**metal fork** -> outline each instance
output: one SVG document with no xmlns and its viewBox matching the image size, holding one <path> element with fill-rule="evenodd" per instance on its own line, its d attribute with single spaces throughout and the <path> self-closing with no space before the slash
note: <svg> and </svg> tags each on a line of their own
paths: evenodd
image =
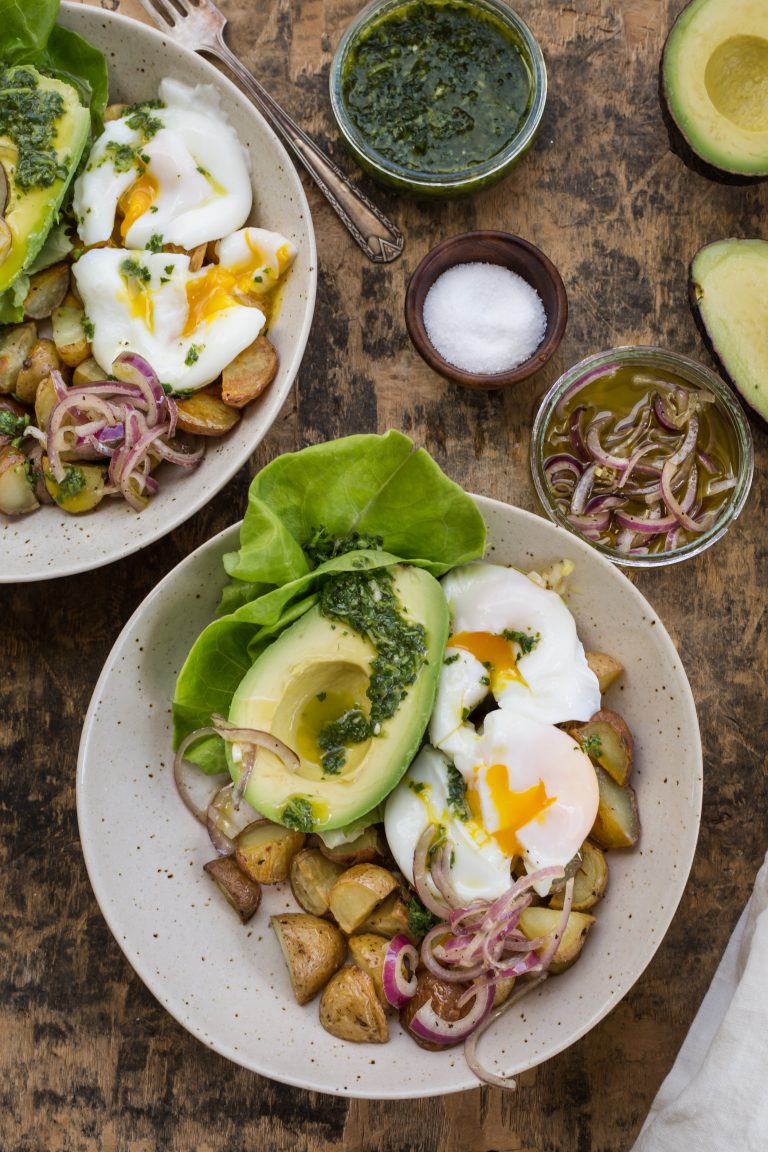
<svg viewBox="0 0 768 1152">
<path fill-rule="evenodd" d="M 142 6 L 158 27 L 177 43 L 193 51 L 209 53 L 223 63 L 233 73 L 292 153 L 305 167 L 360 247 L 373 262 L 386 263 L 395 260 L 403 250 L 404 240 L 400 231 L 344 174 L 282 109 L 226 45 L 222 35 L 227 19 L 210 0 L 141 0 Z"/>
</svg>

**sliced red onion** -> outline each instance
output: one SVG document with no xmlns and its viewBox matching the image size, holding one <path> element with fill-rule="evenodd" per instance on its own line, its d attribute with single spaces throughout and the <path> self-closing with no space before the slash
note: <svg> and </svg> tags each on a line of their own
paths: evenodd
<svg viewBox="0 0 768 1152">
<path fill-rule="evenodd" d="M 268 732 L 247 727 L 236 726 L 217 713 L 213 713 L 211 719 L 215 730 L 226 742 L 262 747 L 274 753 L 289 771 L 297 772 L 300 766 L 300 760 L 296 753 L 279 738 Z"/>
<path fill-rule="evenodd" d="M 664 501 L 669 511 L 680 526 L 693 533 L 700 533 L 706 529 L 707 525 L 705 521 L 698 521 L 686 513 L 676 499 L 672 490 L 672 481 L 676 468 L 672 457 L 665 465 L 662 471 L 661 484 L 661 490 Z"/>
<path fill-rule="evenodd" d="M 238 837 L 256 824 L 265 823 L 264 818 L 247 804 L 236 804 L 234 800 L 234 784 L 230 781 L 218 790 L 210 801 L 206 813 L 206 825 L 212 844 L 219 855 L 231 855 L 236 851 Z"/>
<path fill-rule="evenodd" d="M 594 462 L 587 466 L 584 472 L 576 485 L 571 501 L 571 513 L 577 515 L 583 513 L 586 503 L 591 493 L 594 481 L 596 466 Z"/>
<path fill-rule="evenodd" d="M 174 779 L 179 794 L 185 805 L 200 823 L 205 824 L 207 808 L 212 798 L 212 783 L 218 782 L 215 788 L 221 787 L 221 781 L 226 778 L 223 773 L 216 777 L 205 776 L 198 767 L 185 759 L 185 754 L 192 744 L 205 737 L 218 735 L 216 729 L 209 726 L 192 731 L 180 743 L 174 757 Z M 205 796 L 201 793 L 205 781 Z"/>
<path fill-rule="evenodd" d="M 589 372 L 572 383 L 559 399 L 556 411 L 559 416 L 564 415 L 568 401 L 582 389 L 591 382 L 604 376 L 609 376 L 614 373 L 619 369 L 620 365 L 616 363 L 604 365 Z"/>
<path fill-rule="evenodd" d="M 416 1035 L 429 1042 L 441 1045 L 451 1045 L 464 1040 L 479 1026 L 491 1010 L 495 991 L 490 987 L 477 987 L 473 985 L 474 999 L 469 1012 L 457 1021 L 446 1021 L 435 1012 L 430 998 L 421 1006 L 410 1021 L 408 1027 Z"/>
<path fill-rule="evenodd" d="M 119 380 L 132 385 L 140 391 L 147 405 L 147 422 L 151 428 L 157 423 L 165 408 L 165 394 L 155 373 L 147 361 L 136 353 L 128 351 L 122 353 L 113 361 L 112 372 Z"/>
<path fill-rule="evenodd" d="M 710 481 L 707 486 L 707 495 L 709 496 L 732 490 L 737 484 L 737 479 L 733 476 L 716 481 Z"/>
<path fill-rule="evenodd" d="M 639 533 L 657 535 L 661 532 L 669 531 L 678 525 L 677 519 L 673 516 L 651 519 L 629 514 L 622 510 L 617 510 L 614 514 L 614 518 L 617 524 L 633 533 Z"/>
<path fill-rule="evenodd" d="M 574 476 L 577 480 L 581 475 L 585 466 L 575 457 L 567 453 L 559 453 L 548 458 L 545 467 L 545 472 L 551 483 L 556 475 L 567 474 Z"/>
<path fill-rule="evenodd" d="M 419 955 L 410 940 L 404 934 L 398 934 L 390 940 L 384 959 L 382 975 L 384 994 L 389 1004 L 396 1008 L 404 1007 L 415 995 L 418 984 L 416 973 Z"/>
<path fill-rule="evenodd" d="M 434 825 L 428 824 L 419 838 L 414 851 L 413 868 L 413 874 L 414 886 L 421 901 L 427 909 L 442 920 L 447 920 L 451 912 L 451 908 L 445 899 L 434 892 L 428 878 L 429 870 L 427 860 L 435 838 L 436 830 Z"/>
<path fill-rule="evenodd" d="M 488 1071 L 480 1062 L 477 1053 L 477 1046 L 481 1036 L 497 1020 L 547 979 L 548 973 L 544 972 L 527 979 L 504 1003 L 490 1012 L 465 1041 L 464 1050 L 465 1059 L 472 1072 L 484 1083 L 510 1090 L 516 1087 L 515 1079 L 498 1076 Z"/>
</svg>

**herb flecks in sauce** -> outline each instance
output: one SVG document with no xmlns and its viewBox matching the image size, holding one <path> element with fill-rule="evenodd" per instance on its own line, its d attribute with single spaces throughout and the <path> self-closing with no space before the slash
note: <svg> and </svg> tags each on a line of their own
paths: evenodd
<svg viewBox="0 0 768 1152">
<path fill-rule="evenodd" d="M 14 174 L 15 185 L 23 192 L 36 188 L 48 188 L 57 180 L 66 178 L 68 170 L 55 151 L 58 123 L 65 110 L 63 96 L 58 92 L 41 88 L 36 74 L 29 69 L 17 68 L 0 71 L 0 136 L 7 136 L 19 148 Z"/>
<path fill-rule="evenodd" d="M 517 134 L 530 108 L 533 90 L 531 74 L 518 38 L 492 15 L 456 0 L 439 3 L 409 0 L 369 27 L 350 49 L 341 82 L 343 100 L 353 123 L 369 145 L 385 158 L 409 170 L 438 174 L 451 173 L 486 163 L 506 147 Z"/>
<path fill-rule="evenodd" d="M 367 638 L 377 652 L 371 664 L 367 696 L 371 704 L 368 717 L 359 706 L 348 709 L 341 715 L 323 725 L 317 737 L 324 773 L 332 775 L 340 773 L 346 762 L 346 749 L 380 734 L 384 722 L 394 716 L 408 689 L 416 680 L 426 659 L 426 632 L 422 625 L 409 622 L 402 612 L 391 573 L 382 568 L 373 573 L 341 572 L 327 580 L 321 588 L 319 606 L 323 615 L 346 626 Z M 364 549 L 381 550 L 381 538 L 353 532 L 341 538 L 334 538 L 323 528 L 318 528 L 303 549 L 315 566 L 339 555 Z"/>
</svg>

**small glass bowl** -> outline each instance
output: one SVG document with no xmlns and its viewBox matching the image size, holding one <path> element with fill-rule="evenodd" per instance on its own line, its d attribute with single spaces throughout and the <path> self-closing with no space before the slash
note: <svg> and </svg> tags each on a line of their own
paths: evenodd
<svg viewBox="0 0 768 1152">
<path fill-rule="evenodd" d="M 443 198 L 472 194 L 504 178 L 531 146 L 543 115 L 547 92 L 546 66 L 540 46 L 525 22 L 502 0 L 459 0 L 464 5 L 490 15 L 512 32 L 518 42 L 531 78 L 532 96 L 527 115 L 513 139 L 498 153 L 483 163 L 445 174 L 421 171 L 399 165 L 375 150 L 351 119 L 342 95 L 342 82 L 348 57 L 358 41 L 371 27 L 405 4 L 408 0 L 373 0 L 357 16 L 343 34 L 331 63 L 329 82 L 332 111 L 344 143 L 362 168 L 382 183 L 407 194 Z"/>
<path fill-rule="evenodd" d="M 731 388 L 713 371 L 682 355 L 653 346 L 627 346 L 595 354 L 579 362 L 560 377 L 543 398 L 534 422 L 531 443 L 531 467 L 534 484 L 541 504 L 552 521 L 578 536 L 620 567 L 630 568 L 655 568 L 667 566 L 700 554 L 722 537 L 741 511 L 749 494 L 754 468 L 754 448 L 749 423 Z M 633 555 L 593 540 L 573 526 L 554 501 L 544 469 L 544 447 L 551 420 L 560 401 L 582 378 L 602 375 L 608 369 L 625 365 L 642 369 L 668 371 L 680 377 L 685 383 L 708 390 L 715 396 L 717 408 L 730 424 L 738 456 L 733 466 L 737 482 L 714 522 L 707 530 L 670 551 Z"/>
</svg>

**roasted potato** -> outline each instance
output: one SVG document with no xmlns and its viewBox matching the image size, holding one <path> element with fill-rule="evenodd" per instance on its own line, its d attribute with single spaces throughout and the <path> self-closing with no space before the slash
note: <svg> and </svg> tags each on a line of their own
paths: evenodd
<svg viewBox="0 0 768 1152">
<path fill-rule="evenodd" d="M 604 849 L 633 847 L 637 843 L 640 833 L 640 823 L 636 795 L 633 788 L 629 785 L 619 786 L 599 765 L 595 765 L 600 796 L 597 816 L 589 837 Z"/>
<path fill-rule="evenodd" d="M 604 895 L 608 881 L 608 868 L 604 853 L 596 846 L 587 841 L 581 847 L 581 863 L 575 874 L 572 907 L 576 911 L 585 911 L 595 905 Z M 549 902 L 550 908 L 563 909 L 563 891 L 554 892 Z"/>
<path fill-rule="evenodd" d="M 36 424 L 42 431 L 46 431 L 51 413 L 58 399 L 52 376 L 49 375 L 40 382 L 37 389 L 34 404 Z"/>
<path fill-rule="evenodd" d="M 349 950 L 354 963 L 371 976 L 382 1004 L 385 1008 L 389 1005 L 384 992 L 383 981 L 383 969 L 384 961 L 390 942 L 385 938 L 374 933 L 359 933 L 349 937 L 348 942 Z"/>
<path fill-rule="evenodd" d="M 329 909 L 329 899 L 332 886 L 344 870 L 344 866 L 329 859 L 317 848 L 308 848 L 298 852 L 291 861 L 289 878 L 293 894 L 298 903 L 305 911 L 317 916 L 325 916 Z"/>
<path fill-rule="evenodd" d="M 515 976 L 500 979 L 496 984 L 494 990 L 494 996 L 492 1008 L 495 1008 L 506 1002 L 514 989 L 516 982 Z"/>
<path fill-rule="evenodd" d="M 250 825 L 239 834 L 236 841 L 236 859 L 240 868 L 255 881 L 261 884 L 272 884 L 288 880 L 292 858 L 303 848 L 306 838 L 305 834 L 270 821 L 264 820 Z"/>
<path fill-rule="evenodd" d="M 587 651 L 586 656 L 588 665 L 598 680 L 600 692 L 605 693 L 621 674 L 624 669 L 622 664 L 610 655 L 600 652 Z"/>
<path fill-rule="evenodd" d="M 276 349 L 264 335 L 260 335 L 253 343 L 236 357 L 222 372 L 222 400 L 227 404 L 240 409 L 262 394 L 275 377 L 278 366 L 278 355 Z"/>
<path fill-rule="evenodd" d="M 38 388 L 42 381 L 54 370 L 60 370 L 61 362 L 54 342 L 49 339 L 39 339 L 33 345 L 28 356 L 24 360 L 16 382 L 15 393 L 19 400 L 27 404 L 34 404 Z"/>
<path fill-rule="evenodd" d="M 237 913 L 244 924 L 255 914 L 261 902 L 261 889 L 259 884 L 244 873 L 233 856 L 219 856 L 203 865 L 204 870 L 215 882 L 229 903 Z"/>
<path fill-rule="evenodd" d="M 271 917 L 271 924 L 275 931 L 287 965 L 294 994 L 299 1005 L 306 1003 L 314 997 L 340 967 L 343 962 L 346 950 L 346 942 L 340 930 L 327 920 L 304 913 L 286 913 Z"/>
<path fill-rule="evenodd" d="M 594 763 L 599 763 L 620 787 L 627 783 L 632 769 L 634 748 L 633 737 L 623 718 L 617 713 L 609 709 L 603 709 L 598 712 L 585 724 L 570 731 Z"/>
<path fill-rule="evenodd" d="M 37 339 L 37 330 L 35 325 L 32 321 L 11 327 L 0 336 L 0 393 L 14 393 L 18 376 Z"/>
<path fill-rule="evenodd" d="M 74 514 L 90 511 L 98 505 L 104 496 L 106 469 L 98 465 L 88 464 L 67 464 L 65 480 L 59 484 L 51 473 L 48 458 L 44 456 L 41 463 L 43 477 L 46 489 L 56 504 L 66 511 Z"/>
<path fill-rule="evenodd" d="M 363 923 L 359 926 L 358 931 L 375 933 L 390 939 L 399 933 L 403 933 L 413 940 L 413 935 L 410 930 L 408 906 L 399 890 L 395 890 L 378 905 L 374 909 Z"/>
<path fill-rule="evenodd" d="M 386 869 L 374 864 L 357 864 L 342 873 L 332 887 L 329 898 L 330 911 L 344 932 L 350 934 L 366 921 L 375 907 L 398 886 L 395 877 Z"/>
<path fill-rule="evenodd" d="M 85 313 L 82 309 L 69 306 L 62 306 L 54 309 L 52 315 L 53 337 L 60 359 L 70 367 L 76 367 L 90 356 L 90 344 L 84 326 Z"/>
<path fill-rule="evenodd" d="M 192 434 L 207 436 L 224 436 L 239 422 L 240 414 L 238 410 L 224 403 L 221 398 L 220 387 L 213 385 L 196 392 L 186 398 L 177 400 L 178 420 L 178 428 Z"/>
<path fill-rule="evenodd" d="M 587 913 L 571 910 L 564 931 L 548 970 L 553 974 L 561 973 L 573 964 L 582 950 L 587 933 L 595 921 L 595 917 Z M 545 907 L 528 907 L 522 911 L 519 922 L 520 928 L 526 937 L 531 940 L 548 935 L 558 927 L 562 914 L 561 910 Z"/>
<path fill-rule="evenodd" d="M 9 515 L 21 515 L 35 510 L 39 505 L 29 478 L 28 461 L 22 452 L 9 443 L 0 449 L 0 512 Z"/>
<path fill-rule="evenodd" d="M 75 367 L 72 377 L 72 386 L 77 387 L 85 384 L 104 381 L 108 375 L 93 357 L 88 357 Z"/>
<path fill-rule="evenodd" d="M 360 968 L 350 965 L 344 967 L 329 980 L 321 996 L 319 1008 L 320 1022 L 324 1029 L 337 1038 L 357 1043 L 386 1043 L 389 1038 L 388 1022 L 371 976 Z"/>
<path fill-rule="evenodd" d="M 457 1002 L 469 985 L 459 982 L 448 982 L 441 980 L 425 969 L 421 969 L 418 974 L 418 982 L 416 994 L 408 1004 L 400 1010 L 400 1023 L 420 1046 L 428 1050 L 437 1051 L 449 1046 L 428 1041 L 410 1031 L 410 1023 L 416 1013 L 427 1001 L 431 999 L 432 1008 L 437 1016 L 449 1023 L 462 1019 L 471 1009 L 471 1001 L 460 1008 Z M 456 1042 L 460 1042 L 462 1038 L 458 1038 Z"/>
<path fill-rule="evenodd" d="M 70 282 L 70 266 L 66 263 L 58 263 L 31 276 L 29 290 L 24 302 L 25 317 L 34 320 L 41 320 L 50 317 L 54 309 L 61 305 L 68 291 Z"/>
<path fill-rule="evenodd" d="M 327 847 L 320 839 L 318 846 L 320 851 L 329 859 L 346 867 L 361 863 L 378 862 L 382 859 L 382 849 L 380 833 L 377 826 L 373 825 L 367 828 L 356 838 L 332 848 Z"/>
<path fill-rule="evenodd" d="M 107 106 L 105 110 L 103 120 L 104 118 L 105 123 L 114 120 L 120 119 L 123 115 L 128 107 L 128 105 L 121 103 L 114 103 Z"/>
</svg>

